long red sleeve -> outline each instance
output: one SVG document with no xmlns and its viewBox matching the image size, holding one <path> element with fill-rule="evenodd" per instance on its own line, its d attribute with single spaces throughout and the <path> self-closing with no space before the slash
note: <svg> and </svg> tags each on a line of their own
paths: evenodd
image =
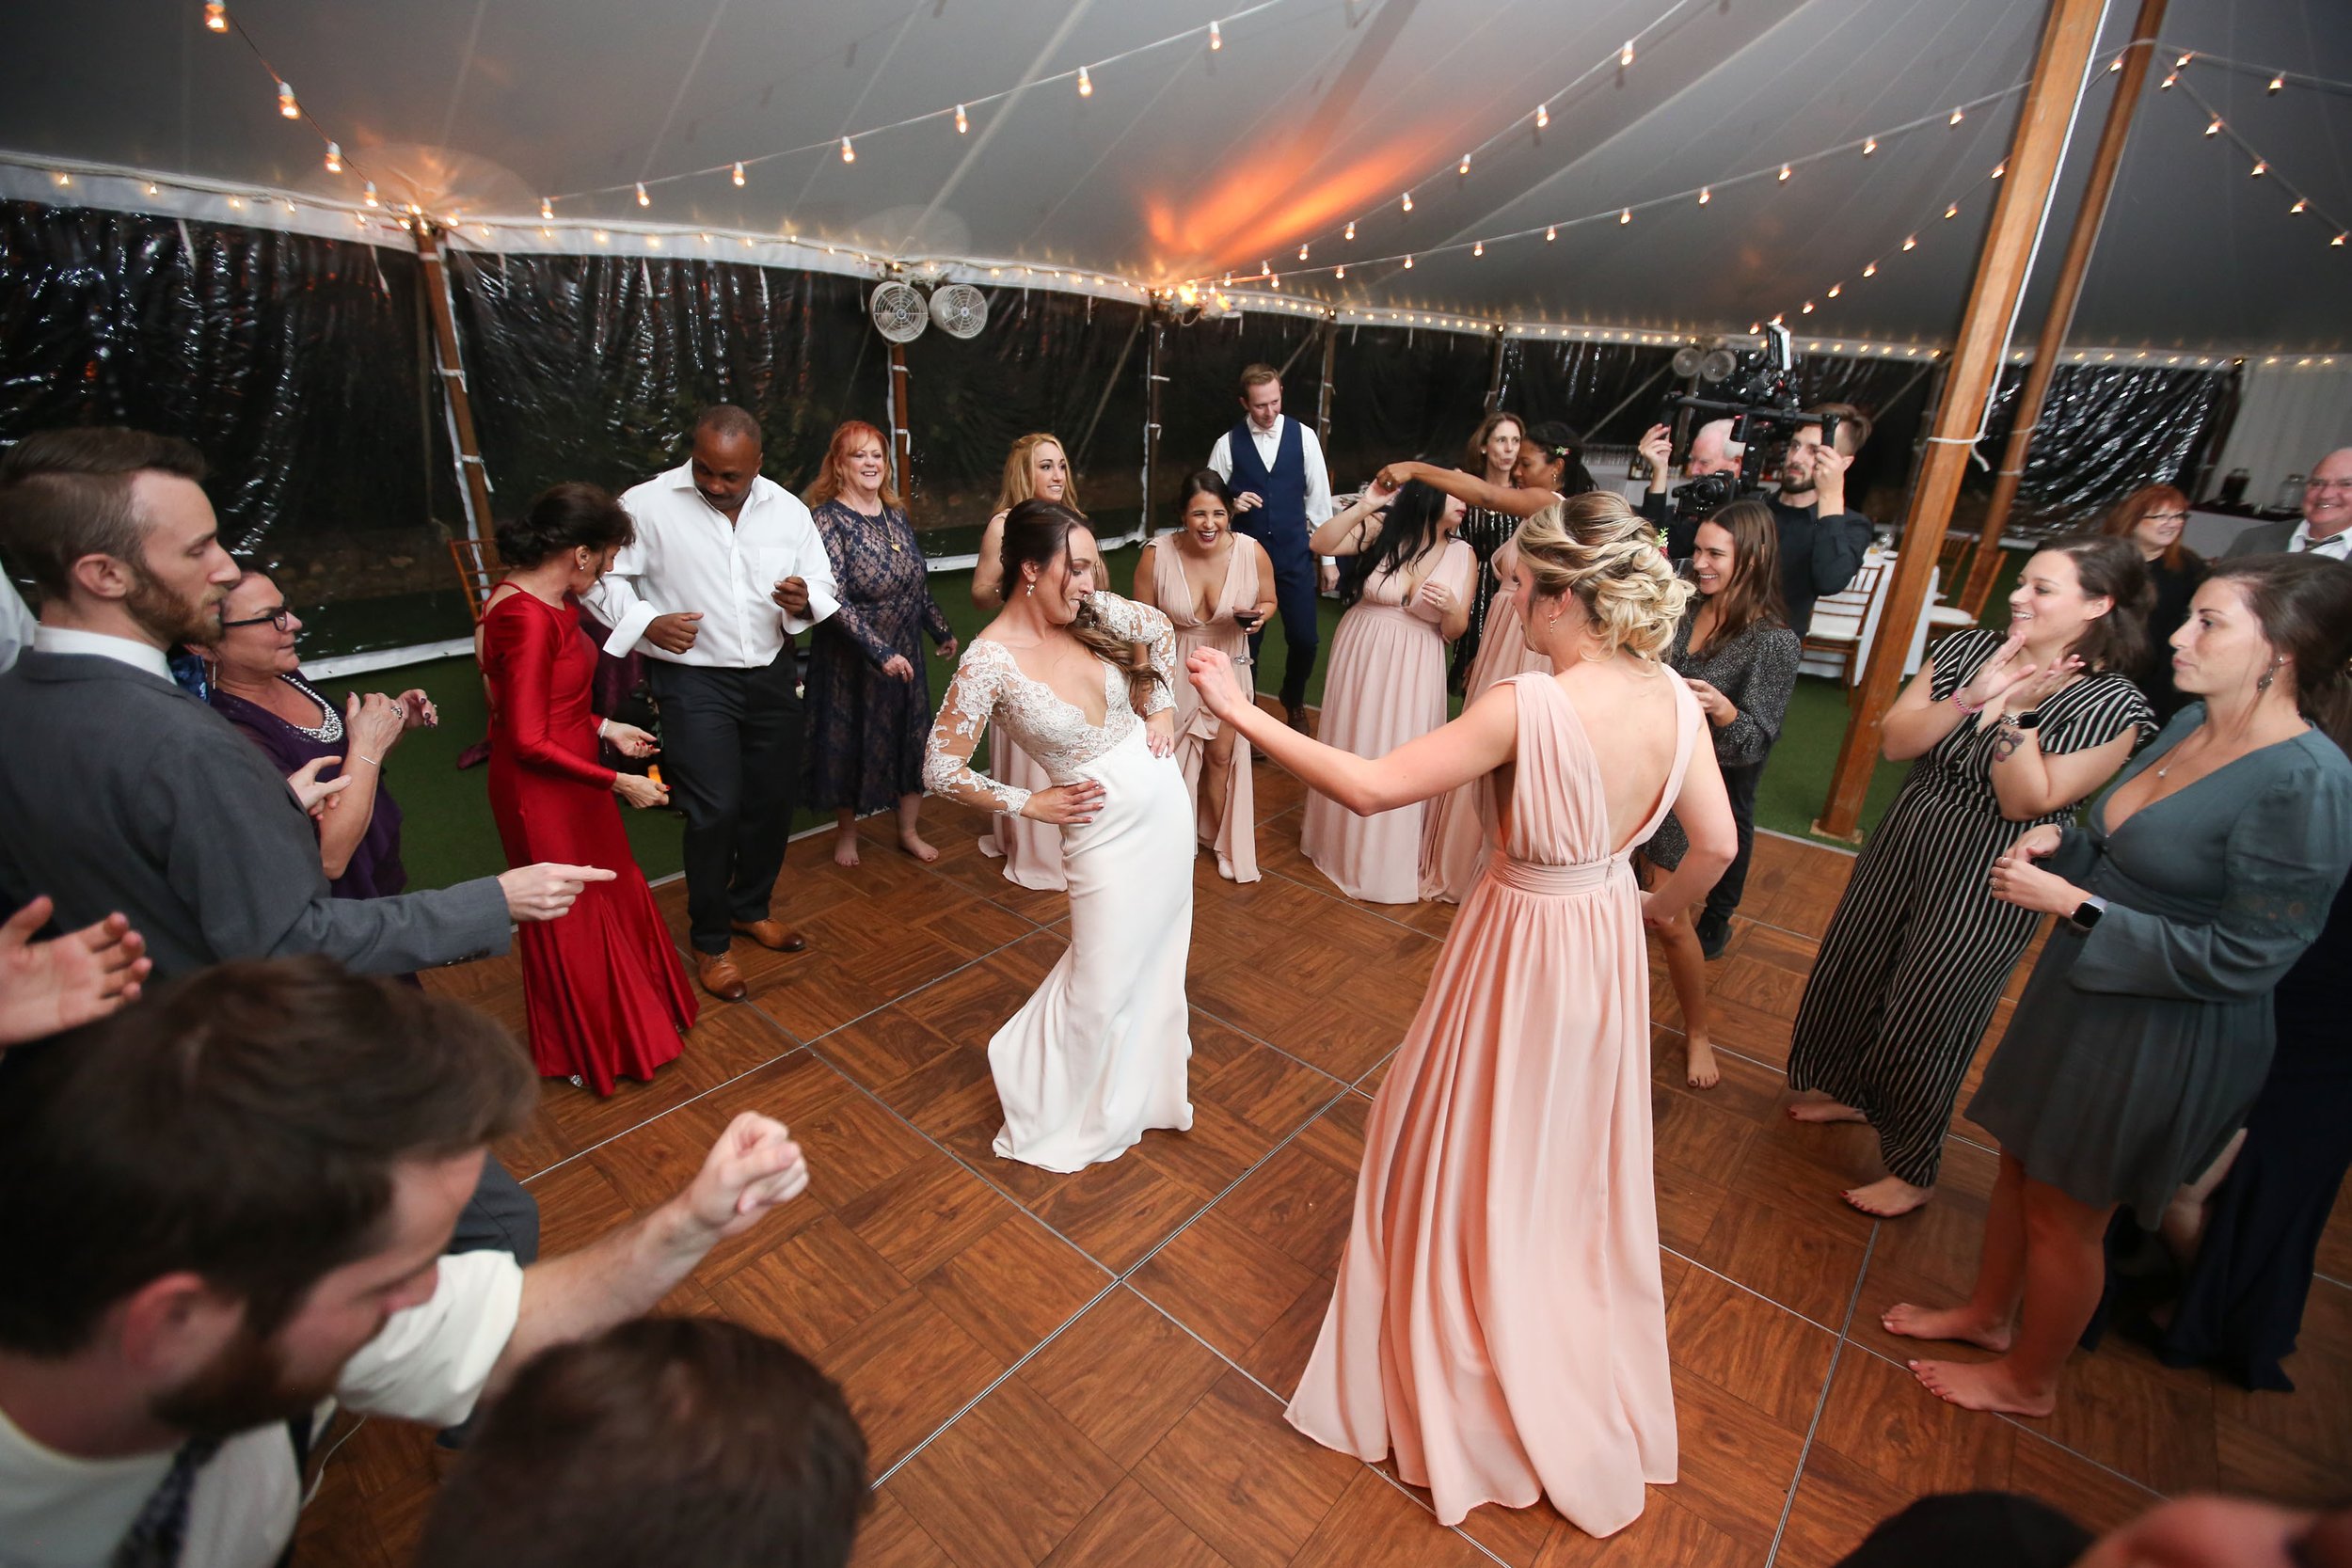
<svg viewBox="0 0 2352 1568">
<path fill-rule="evenodd" d="M 518 594 L 492 608 L 484 620 L 485 676 L 493 690 L 493 733 L 503 731 L 518 762 L 530 768 L 609 791 L 616 776 L 612 770 L 583 758 L 558 739 L 559 729 L 588 721 L 586 714 L 560 716 L 552 712 L 551 680 L 560 649 L 557 638 L 581 636 L 567 610 L 560 620 L 541 604 L 522 602 L 529 596 Z"/>
</svg>

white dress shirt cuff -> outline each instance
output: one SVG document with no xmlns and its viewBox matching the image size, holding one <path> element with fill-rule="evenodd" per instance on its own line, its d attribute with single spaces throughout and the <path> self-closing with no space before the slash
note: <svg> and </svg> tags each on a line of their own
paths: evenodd
<svg viewBox="0 0 2352 1568">
<path fill-rule="evenodd" d="M 653 619 L 660 612 L 641 599 L 631 603 L 603 645 L 603 652 L 614 657 L 624 657 L 633 651 Z"/>
<path fill-rule="evenodd" d="M 808 585 L 808 613 L 804 616 L 784 615 L 783 624 L 787 632 L 796 636 L 834 614 L 839 610 L 839 601 L 829 590 L 811 581 Z"/>
</svg>

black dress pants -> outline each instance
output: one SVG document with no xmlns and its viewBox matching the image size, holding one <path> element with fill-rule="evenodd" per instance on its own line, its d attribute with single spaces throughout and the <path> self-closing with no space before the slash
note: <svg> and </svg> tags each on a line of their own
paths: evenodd
<svg viewBox="0 0 2352 1568">
<path fill-rule="evenodd" d="M 732 924 L 767 919 L 772 889 L 783 863 L 801 777 L 803 721 L 794 650 L 789 643 L 771 664 L 757 668 L 720 668 L 654 661 L 651 683 L 660 705 L 664 775 L 687 818 L 683 847 L 691 942 L 698 953 L 719 954 L 729 949 Z"/>
<path fill-rule="evenodd" d="M 1734 859 L 1703 902 L 1706 912 L 1726 921 L 1740 902 L 1753 854 L 1756 793 L 1764 764 L 1724 768 L 1721 770 L 1737 827 L 1737 851 Z"/>
</svg>

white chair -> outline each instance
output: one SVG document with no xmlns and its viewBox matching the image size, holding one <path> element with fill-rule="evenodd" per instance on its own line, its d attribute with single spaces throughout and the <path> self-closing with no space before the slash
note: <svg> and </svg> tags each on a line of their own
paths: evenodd
<svg viewBox="0 0 2352 1568">
<path fill-rule="evenodd" d="M 1804 664 L 1829 663 L 1828 673 L 1852 690 L 1872 600 L 1879 590 L 1885 569 L 1884 557 L 1867 557 L 1845 589 L 1818 600 L 1800 647 Z M 1824 673 L 1816 668 L 1805 673 Z"/>
</svg>

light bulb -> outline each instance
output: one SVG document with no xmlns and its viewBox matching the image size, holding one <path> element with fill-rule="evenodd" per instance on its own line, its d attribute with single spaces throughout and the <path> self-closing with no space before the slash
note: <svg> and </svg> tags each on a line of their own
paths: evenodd
<svg viewBox="0 0 2352 1568">
<path fill-rule="evenodd" d="M 225 0 L 207 0 L 204 8 L 204 24 L 207 29 L 218 34 L 226 34 L 229 26 Z"/>
<path fill-rule="evenodd" d="M 1703 205 L 1708 204 L 1711 200 L 1711 188 L 1703 186 L 1698 198 L 1698 204 Z"/>
<path fill-rule="evenodd" d="M 540 209 L 541 215 L 543 222 L 552 222 L 554 215 L 550 198 L 543 198 Z"/>
<path fill-rule="evenodd" d="M 1472 254 L 1474 258 L 1483 257 L 1484 253 L 1484 247 L 1483 239 L 1474 244 Z"/>
<path fill-rule="evenodd" d="M 1403 266 L 1405 270 L 1411 270 L 1414 265 L 1414 261 L 1412 256 L 1408 254 L 1404 258 Z"/>
<path fill-rule="evenodd" d="M 1402 198 L 1402 212 L 1410 213 L 1413 209 L 1413 202 L 1410 191 L 1406 191 Z"/>
<path fill-rule="evenodd" d="M 1867 263 L 1862 275 L 1866 279 L 1875 277 L 1878 268 L 1876 262 Z"/>
<path fill-rule="evenodd" d="M 746 178 L 744 166 L 740 161 L 736 161 L 732 168 L 732 182 L 738 187 L 743 187 L 746 182 Z"/>
<path fill-rule="evenodd" d="M 2160 86 L 2160 90 L 2169 89 L 2177 81 L 2177 72 L 2167 74 Z"/>
<path fill-rule="evenodd" d="M 637 203 L 643 208 L 650 205 L 649 195 L 644 184 L 640 181 L 635 186 L 635 196 Z"/>
<path fill-rule="evenodd" d="M 1956 201 L 1948 205 L 1944 216 L 1947 220 L 1955 218 L 1959 209 Z"/>
<path fill-rule="evenodd" d="M 2329 242 L 2331 246 L 2338 247 L 2345 247 L 2347 241 L 2347 236 L 2345 232 L 2341 232 Z"/>
<path fill-rule="evenodd" d="M 1213 52 L 1221 50 L 1223 43 L 1220 24 L 1213 19 L 1209 31 L 1209 47 Z"/>
<path fill-rule="evenodd" d="M 1268 277 L 1272 276 L 1270 261 L 1262 261 L 1261 277 Z"/>
<path fill-rule="evenodd" d="M 1629 67 L 1634 62 L 1635 51 L 1633 40 L 1629 40 L 1622 45 L 1619 55 L 1619 61 L 1621 68 Z"/>
<path fill-rule="evenodd" d="M 2250 172 L 2252 177 L 2259 178 L 2266 172 L 2266 162 L 2257 160 Z"/>
<path fill-rule="evenodd" d="M 2289 210 L 2291 215 L 2299 214 L 2305 211 L 2308 204 L 2306 199 L 2299 198 Z"/>
<path fill-rule="evenodd" d="M 1356 224 L 1352 219 L 1345 227 L 1343 233 L 1343 239 L 1352 243 L 1356 236 Z"/>
<path fill-rule="evenodd" d="M 376 186 L 373 181 L 364 182 L 363 198 L 364 204 L 372 209 L 380 206 Z"/>
<path fill-rule="evenodd" d="M 1335 268 L 1334 275 L 1336 278 L 1343 279 L 1346 274 L 1346 269 L 1344 264 L 1341 264 Z"/>
<path fill-rule="evenodd" d="M 1556 241 L 1557 233 L 1557 225 L 1548 226 L 1545 236 L 1547 243 Z"/>
<path fill-rule="evenodd" d="M 1997 179 L 2005 177 L 2007 170 L 2006 160 L 1996 165 L 1991 174 L 1991 178 Z"/>
<path fill-rule="evenodd" d="M 1861 150 L 1864 156 L 1869 156 L 1875 152 L 1877 144 L 1874 136 L 1867 136 Z"/>
<path fill-rule="evenodd" d="M 1790 179 L 1792 171 L 1791 166 L 1785 163 L 1780 168 L 1777 179 L 1784 182 Z"/>
<path fill-rule="evenodd" d="M 1963 118 L 1963 111 L 1962 107 L 1956 106 L 1951 113 L 1947 124 L 1954 125 L 1961 123 Z"/>
<path fill-rule="evenodd" d="M 841 138 L 840 149 L 841 161 L 847 164 L 853 164 L 857 158 L 850 138 L 846 135 Z"/>
<path fill-rule="evenodd" d="M 956 106 L 955 117 L 956 129 L 959 135 L 968 134 L 969 122 L 964 104 L 960 103 Z"/>
<path fill-rule="evenodd" d="M 2223 121 L 2217 116 L 2210 122 L 2202 135 L 2210 137 L 2220 132 L 2223 127 Z"/>
<path fill-rule="evenodd" d="M 1302 243 L 1297 253 L 1299 261 L 1304 261 L 1309 259 L 1310 251 L 1310 245 Z"/>
<path fill-rule="evenodd" d="M 1826 292 L 1826 297 L 1834 299 L 1839 297 L 1842 293 L 1842 283 L 1835 284 Z"/>
<path fill-rule="evenodd" d="M 327 145 L 325 159 L 325 168 L 331 173 L 341 173 L 343 167 L 339 144 L 330 140 Z"/>
<path fill-rule="evenodd" d="M 2281 90 L 2284 84 L 2282 75 L 2274 75 L 2267 87 L 2267 91 L 2274 94 Z"/>
<path fill-rule="evenodd" d="M 2123 65 L 2123 59 L 2120 55 L 2110 63 L 2109 70 L 2110 73 L 2122 71 Z"/>
<path fill-rule="evenodd" d="M 2185 68 L 2193 58 L 2193 53 L 2183 53 L 2176 60 L 2176 69 Z"/>
<path fill-rule="evenodd" d="M 1471 160 L 1471 155 L 1466 152 L 1459 161 L 1457 172 L 1462 175 L 1467 175 L 1470 171 Z"/>
<path fill-rule="evenodd" d="M 1621 210 L 1620 218 L 1620 226 L 1629 225 L 1631 220 L 1629 207 Z"/>
<path fill-rule="evenodd" d="M 1078 95 L 1082 97 L 1090 97 L 1094 89 L 1088 69 L 1082 65 L 1078 71 L 1076 85 Z"/>
<path fill-rule="evenodd" d="M 1548 104 L 1539 103 L 1534 116 L 1534 124 L 1538 130 L 1547 128 L 1549 124 Z"/>
<path fill-rule="evenodd" d="M 1915 235 L 1908 236 L 1900 248 L 1907 253 L 1916 247 L 1917 241 Z"/>
<path fill-rule="evenodd" d="M 1812 313 L 1815 309 L 1815 302 L 1808 300 L 1803 305 L 1801 313 Z"/>
<path fill-rule="evenodd" d="M 294 90 L 289 84 L 281 80 L 278 84 L 278 111 L 285 119 L 295 119 L 301 118 L 301 111 Z"/>
</svg>

